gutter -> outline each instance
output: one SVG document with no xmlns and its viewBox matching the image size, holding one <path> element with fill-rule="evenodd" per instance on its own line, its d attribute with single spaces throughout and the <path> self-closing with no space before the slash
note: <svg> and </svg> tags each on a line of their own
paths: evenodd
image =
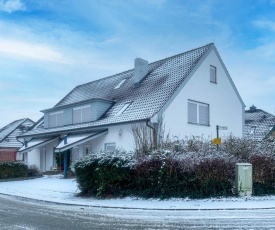
<svg viewBox="0 0 275 230">
<path fill-rule="evenodd" d="M 156 128 L 152 126 L 149 124 L 150 120 L 151 119 L 147 119 L 146 122 L 146 126 L 150 128 L 151 130 L 152 128 L 153 134 L 153 147 L 156 148 L 157 146 L 157 137 Z"/>
</svg>

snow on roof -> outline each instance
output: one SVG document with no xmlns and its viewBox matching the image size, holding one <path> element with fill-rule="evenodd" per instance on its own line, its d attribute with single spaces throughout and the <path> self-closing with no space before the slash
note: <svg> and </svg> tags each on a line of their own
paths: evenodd
<svg viewBox="0 0 275 230">
<path fill-rule="evenodd" d="M 23 131 L 23 130 L 19 128 L 23 128 L 22 124 L 23 125 L 29 127 L 31 127 L 32 126 L 34 122 L 31 120 L 27 118 L 23 118 L 25 119 L 20 119 L 12 122 L 6 126 L 1 129 L 0 130 L 0 148 L 18 148 L 22 146 L 22 143 L 21 143 L 16 140 L 16 136 L 20 135 Z"/>
<path fill-rule="evenodd" d="M 260 109 L 258 109 L 254 106 L 253 105 L 250 109 L 245 111 L 245 137 L 253 138 L 254 139 L 260 141 L 264 139 L 275 126 L 275 116 L 271 114 Z"/>
<path fill-rule="evenodd" d="M 207 51 L 215 46 L 213 43 L 206 45 L 162 60 L 149 64 L 149 72 L 139 87 L 134 87 L 134 69 L 130 70 L 108 77 L 77 86 L 58 103 L 56 104 L 54 108 L 61 108 L 73 104 L 94 99 L 95 98 L 104 98 L 115 102 L 109 111 L 100 119 L 96 121 L 74 125 L 70 125 L 51 129 L 45 129 L 41 127 L 28 132 L 21 136 L 26 136 L 39 135 L 70 130 L 83 129 L 128 122 L 143 120 L 147 119 L 155 115 L 165 104 L 171 97 L 175 91 L 187 77 Z M 121 114 L 118 117 L 118 113 L 125 105 L 129 100 L 133 103 Z M 126 79 L 119 88 L 115 87 L 124 79 Z"/>
</svg>

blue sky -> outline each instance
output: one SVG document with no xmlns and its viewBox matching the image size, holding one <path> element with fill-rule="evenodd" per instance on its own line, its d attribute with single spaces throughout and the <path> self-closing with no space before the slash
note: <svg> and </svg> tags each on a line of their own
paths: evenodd
<svg viewBox="0 0 275 230">
<path fill-rule="evenodd" d="M 28 117 L 36 121 L 42 116 L 41 110 L 51 108 L 77 85 L 115 74 L 133 68 L 134 58 L 139 57 L 146 59 L 150 62 L 165 58 L 209 43 L 214 42 L 244 102 L 248 108 L 253 104 L 259 108 L 274 114 L 275 102 L 275 0 L 242 0 L 238 1 L 224 0 L 111 0 L 0 0 L 0 128 L 16 119 Z"/>
</svg>

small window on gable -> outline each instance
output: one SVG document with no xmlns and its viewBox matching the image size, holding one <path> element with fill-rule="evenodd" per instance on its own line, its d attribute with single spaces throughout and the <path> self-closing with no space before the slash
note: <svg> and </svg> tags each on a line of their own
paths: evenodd
<svg viewBox="0 0 275 230">
<path fill-rule="evenodd" d="M 130 106 L 132 102 L 127 102 L 127 104 L 126 102 L 122 108 L 121 108 L 117 114 L 118 115 L 122 115 L 120 114 L 124 113 L 125 110 Z"/>
<path fill-rule="evenodd" d="M 117 89 L 121 87 L 121 85 L 128 79 L 125 79 L 127 78 L 123 79 L 116 85 L 114 89 Z"/>
<path fill-rule="evenodd" d="M 86 105 L 88 106 L 84 106 L 73 108 L 73 124 L 75 124 L 85 122 L 89 122 L 91 119 L 91 109 L 90 105 Z"/>
<path fill-rule="evenodd" d="M 114 152 L 116 148 L 116 143 L 105 143 L 105 151 L 112 152 Z"/>
<path fill-rule="evenodd" d="M 57 111 L 59 112 L 54 112 L 49 114 L 49 127 L 53 127 L 62 126 L 63 124 L 63 111 Z"/>
<path fill-rule="evenodd" d="M 217 74 L 216 67 L 211 65 L 210 68 L 210 82 L 215 83 L 217 83 Z"/>
</svg>

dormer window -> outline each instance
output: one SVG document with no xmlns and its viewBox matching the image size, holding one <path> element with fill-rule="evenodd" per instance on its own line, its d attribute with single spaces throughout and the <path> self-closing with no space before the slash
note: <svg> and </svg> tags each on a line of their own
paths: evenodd
<svg viewBox="0 0 275 230">
<path fill-rule="evenodd" d="M 121 87 L 121 85 L 128 79 L 125 79 L 127 78 L 123 79 L 116 85 L 114 89 L 117 89 Z"/>
<path fill-rule="evenodd" d="M 49 127 L 53 127 L 62 126 L 63 124 L 63 111 L 57 111 L 59 112 L 54 112 L 49 114 Z"/>
<path fill-rule="evenodd" d="M 215 83 L 217 83 L 217 74 L 216 67 L 211 65 L 210 66 L 210 82 Z"/>
<path fill-rule="evenodd" d="M 132 102 L 127 102 L 127 104 L 126 102 L 122 108 L 121 108 L 117 114 L 118 115 L 122 115 L 120 114 L 124 113 L 125 110 L 130 106 Z"/>
<path fill-rule="evenodd" d="M 92 121 L 91 120 L 91 109 L 90 105 L 86 105 L 88 106 L 84 106 L 73 108 L 73 124 L 81 123 L 86 122 Z"/>
</svg>

